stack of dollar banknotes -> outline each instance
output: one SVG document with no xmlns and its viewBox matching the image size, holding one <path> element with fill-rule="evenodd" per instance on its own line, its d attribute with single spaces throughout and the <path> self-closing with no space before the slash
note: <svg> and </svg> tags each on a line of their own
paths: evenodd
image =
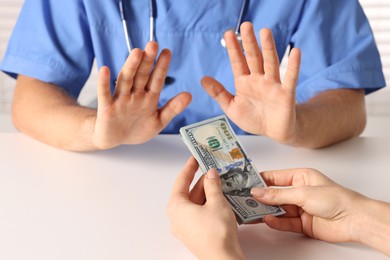
<svg viewBox="0 0 390 260">
<path fill-rule="evenodd" d="M 222 190 L 236 215 L 238 224 L 253 222 L 260 219 L 266 215 L 272 215 L 276 216 L 286 213 L 283 209 L 277 206 L 266 205 L 258 202 L 251 196 L 250 191 L 252 187 L 266 187 L 266 184 L 248 156 L 233 130 L 226 116 L 223 115 L 180 128 L 180 134 L 184 142 L 198 162 L 200 168 L 204 174 L 212 168 L 217 170 L 222 180 Z"/>
</svg>

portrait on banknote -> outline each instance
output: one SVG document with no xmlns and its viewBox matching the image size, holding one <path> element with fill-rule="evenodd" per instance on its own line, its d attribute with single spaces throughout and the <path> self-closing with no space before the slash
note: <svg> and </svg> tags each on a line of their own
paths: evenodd
<svg viewBox="0 0 390 260">
<path fill-rule="evenodd" d="M 180 134 L 184 142 L 198 162 L 201 170 L 205 173 L 211 169 L 216 169 L 220 176 L 222 183 L 222 190 L 236 215 L 239 223 L 247 223 L 259 219 L 264 216 L 271 214 L 275 216 L 280 215 L 285 213 L 283 209 L 277 206 L 265 205 L 254 200 L 250 193 L 251 187 L 265 187 L 266 185 L 256 168 L 248 157 L 245 151 L 234 132 L 226 116 L 222 116 L 216 117 L 180 128 Z"/>
<path fill-rule="evenodd" d="M 257 174 L 253 169 L 249 163 L 247 163 L 244 168 L 235 167 L 231 168 L 226 172 L 220 175 L 222 183 L 222 189 L 225 195 L 237 196 L 241 196 L 246 197 L 251 196 L 250 192 L 251 188 L 257 186 L 261 184 L 260 178 L 258 178 Z"/>
</svg>

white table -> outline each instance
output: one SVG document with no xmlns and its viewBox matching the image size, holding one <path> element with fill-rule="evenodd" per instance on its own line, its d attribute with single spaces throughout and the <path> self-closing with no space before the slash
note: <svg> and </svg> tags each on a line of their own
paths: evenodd
<svg viewBox="0 0 390 260">
<path fill-rule="evenodd" d="M 93 153 L 71 153 L 53 148 L 17 133 L 0 133 L 0 259 L 12 260 L 21 259 L 36 260 L 83 259 L 194 259 L 186 248 L 170 234 L 169 223 L 165 210 L 173 182 L 185 163 L 190 154 L 178 136 L 159 136 L 147 144 L 135 146 L 122 146 L 108 151 Z M 277 144 L 264 137 L 239 136 L 241 141 L 259 170 L 279 169 L 297 167 L 311 167 L 319 169 L 341 184 L 374 198 L 390 201 L 390 137 L 370 138 L 358 138 L 321 150 L 299 149 Z M 349 243 L 333 244 L 312 240 L 297 234 L 274 231 L 262 224 L 239 227 L 239 234 L 243 249 L 248 259 L 389 259 L 382 254 L 363 246 Z"/>
<path fill-rule="evenodd" d="M 17 131 L 12 122 L 11 115 L 10 113 L 0 113 L 0 133 L 8 132 L 7 133 L 13 132 L 17 132 Z"/>
</svg>

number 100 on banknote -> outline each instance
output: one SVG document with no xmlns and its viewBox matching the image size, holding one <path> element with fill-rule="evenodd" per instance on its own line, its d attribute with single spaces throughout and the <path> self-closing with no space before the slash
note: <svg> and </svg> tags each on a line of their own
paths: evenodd
<svg viewBox="0 0 390 260">
<path fill-rule="evenodd" d="M 255 221 L 266 215 L 272 215 L 276 216 L 286 213 L 281 207 L 262 204 L 254 199 L 250 193 L 251 187 L 266 187 L 265 182 L 248 156 L 233 130 L 226 116 L 223 115 L 180 128 L 180 134 L 184 142 L 198 162 L 200 169 L 205 173 L 212 168 L 217 170 L 222 181 L 222 190 L 236 215 L 238 224 L 247 223 Z"/>
</svg>

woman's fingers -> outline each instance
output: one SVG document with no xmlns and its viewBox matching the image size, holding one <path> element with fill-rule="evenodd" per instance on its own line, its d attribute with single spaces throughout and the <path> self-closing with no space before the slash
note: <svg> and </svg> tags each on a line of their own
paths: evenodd
<svg viewBox="0 0 390 260">
<path fill-rule="evenodd" d="M 298 233 L 303 233 L 302 223 L 300 218 L 299 217 L 295 218 L 280 218 L 270 215 L 268 215 L 263 218 L 263 222 L 267 224 L 270 228 L 275 229 L 281 231 L 288 231 Z"/>
<path fill-rule="evenodd" d="M 189 189 L 192 182 L 194 178 L 195 174 L 198 169 L 198 164 L 195 159 L 195 158 L 191 157 L 187 162 L 181 173 L 180 173 L 176 179 L 173 189 L 172 193 L 172 197 L 176 198 L 181 197 L 188 198 L 189 194 Z"/>
<path fill-rule="evenodd" d="M 206 200 L 204 188 L 204 179 L 205 175 L 202 175 L 194 186 L 190 192 L 189 199 L 194 203 L 199 205 L 203 205 L 204 204 Z"/>
</svg>

